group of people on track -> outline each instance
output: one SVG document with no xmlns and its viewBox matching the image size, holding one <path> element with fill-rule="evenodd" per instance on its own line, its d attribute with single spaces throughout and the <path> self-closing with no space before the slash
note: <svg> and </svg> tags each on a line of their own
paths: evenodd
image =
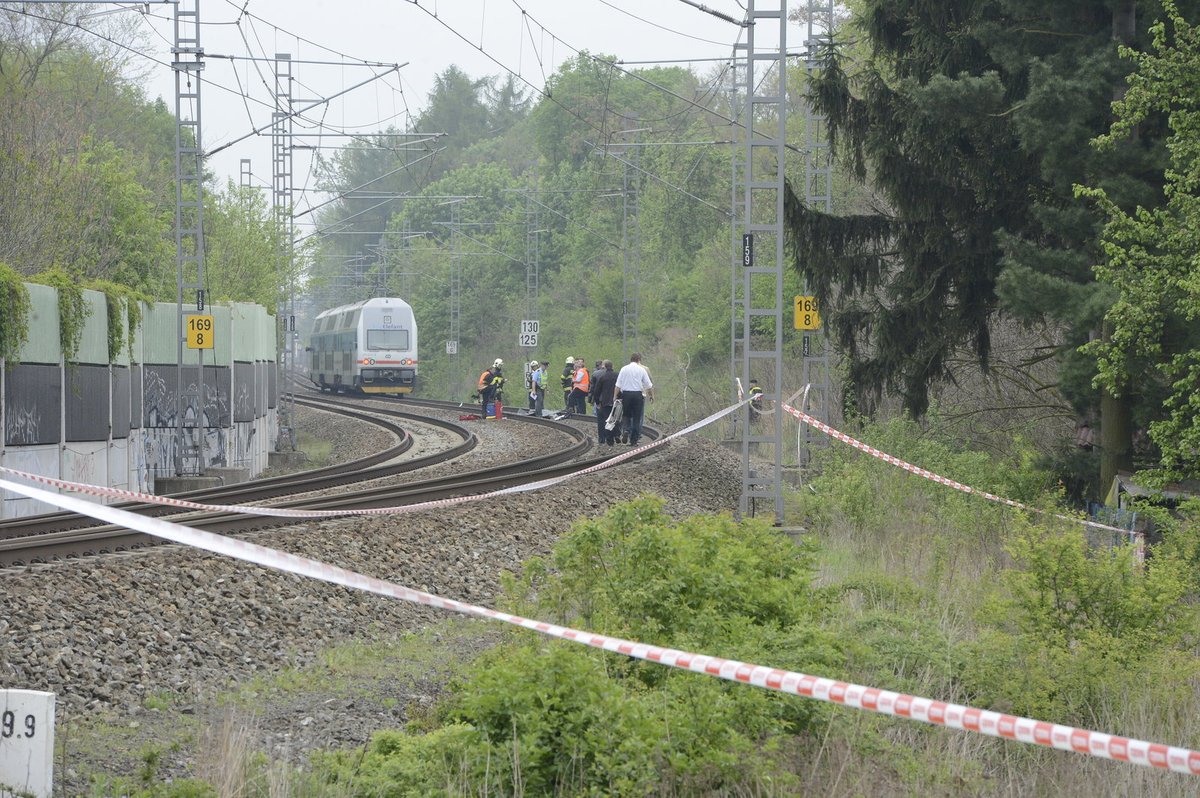
<svg viewBox="0 0 1200 798">
<path fill-rule="evenodd" d="M 636 447 L 641 437 L 645 403 L 653 400 L 653 383 L 647 370 L 641 363 L 641 353 L 633 353 L 627 364 L 618 371 L 611 360 L 596 360 L 593 369 L 589 369 L 583 357 L 568 357 L 559 378 L 566 412 L 587 416 L 587 405 L 591 405 L 597 421 L 597 433 L 599 444 L 613 446 L 619 441 Z M 546 360 L 534 360 L 529 363 L 530 372 L 527 381 L 530 411 L 539 416 L 543 414 L 550 377 L 550 363 Z M 488 418 L 489 404 L 497 403 L 505 382 L 502 359 L 497 358 L 480 376 L 477 386 L 481 402 L 482 418 Z"/>
</svg>

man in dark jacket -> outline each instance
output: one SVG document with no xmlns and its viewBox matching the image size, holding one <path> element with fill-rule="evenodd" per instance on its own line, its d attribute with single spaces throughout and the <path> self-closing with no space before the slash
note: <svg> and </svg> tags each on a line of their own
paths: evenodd
<svg viewBox="0 0 1200 798">
<path fill-rule="evenodd" d="M 598 410 L 597 420 L 598 424 L 598 440 L 601 445 L 613 446 L 619 434 L 619 429 L 607 430 L 606 422 L 613 409 L 617 373 L 611 360 L 605 360 L 603 364 L 603 369 L 598 376 L 593 378 L 592 389 L 593 402 Z"/>
<path fill-rule="evenodd" d="M 585 400 L 591 405 L 593 413 L 598 416 L 600 412 L 600 406 L 597 400 L 597 382 L 604 372 L 604 360 L 596 360 L 594 367 L 591 373 L 591 383 L 588 395 Z"/>
</svg>

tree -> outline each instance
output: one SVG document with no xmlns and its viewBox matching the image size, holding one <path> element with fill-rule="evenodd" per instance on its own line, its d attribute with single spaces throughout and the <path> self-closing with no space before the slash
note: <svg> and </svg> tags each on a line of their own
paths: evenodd
<svg viewBox="0 0 1200 798">
<path fill-rule="evenodd" d="M 942 0 L 930 3 L 867 1 L 855 20 L 869 38 L 872 53 L 860 72 L 850 76 L 838 51 L 830 52 L 814 89 L 839 153 L 850 161 L 860 181 L 873 180 L 885 203 L 873 213 L 834 218 L 805 209 L 793 196 L 789 202 L 789 220 L 798 259 L 822 303 L 832 336 L 850 360 L 850 383 L 862 408 L 869 411 L 884 391 L 899 394 L 907 410 L 920 416 L 928 406 L 930 388 L 949 378 L 948 358 L 966 348 L 985 371 L 991 354 L 991 325 L 1003 312 L 1029 324 L 1048 323 L 1060 330 L 1060 387 L 1082 413 L 1098 407 L 1101 398 L 1091 383 L 1096 364 L 1076 352 L 1079 346 L 1098 334 L 1111 295 L 1094 281 L 1090 267 L 1100 259 L 1100 216 L 1073 198 L 1074 182 L 1108 185 L 1119 207 L 1155 203 L 1159 195 L 1159 131 L 1148 125 L 1139 139 L 1120 142 L 1101 158 L 1086 143 L 1107 127 L 1110 101 L 1124 77 L 1112 31 L 1139 41 L 1147 26 L 1132 28 L 1131 3 L 1104 5 L 1078 0 L 989 0 L 968 4 Z M 1129 460 L 1132 409 L 1149 413 L 1157 397 L 1128 390 L 1117 403 L 1106 404 L 1101 424 L 1120 434 L 1104 440 L 1107 471 Z"/>
<path fill-rule="evenodd" d="M 1200 477 L 1200 338 L 1194 326 L 1200 312 L 1200 28 L 1187 23 L 1173 0 L 1161 0 L 1165 16 L 1152 26 L 1153 50 L 1143 53 L 1124 47 L 1121 52 L 1137 65 L 1126 94 L 1116 105 L 1117 119 L 1110 133 L 1097 140 L 1102 152 L 1109 152 L 1155 115 L 1165 115 L 1169 132 L 1165 143 L 1171 159 L 1165 173 L 1166 206 L 1124 211 L 1103 185 L 1079 189 L 1079 193 L 1094 199 L 1107 216 L 1103 239 L 1106 261 L 1097 269 L 1100 280 L 1117 291 L 1117 298 L 1105 315 L 1112 335 L 1087 347 L 1099 360 L 1098 382 L 1116 394 L 1145 377 L 1144 364 L 1148 361 L 1170 387 L 1165 402 L 1167 416 L 1150 424 L 1150 434 L 1161 450 L 1162 479 Z"/>
<path fill-rule="evenodd" d="M 452 65 L 434 77 L 434 88 L 428 96 L 428 106 L 417 118 L 417 131 L 446 135 L 441 144 L 445 147 L 431 171 L 432 178 L 436 179 L 458 165 L 458 156 L 474 144 L 490 135 L 491 112 L 485 99 L 492 86 L 491 78 L 472 79 L 457 66 Z M 515 100 L 510 94 L 505 101 Z"/>
<path fill-rule="evenodd" d="M 70 21 L 73 8 L 47 8 L 45 16 L 5 11 L 0 14 L 0 194 L 13 199 L 0 205 L 0 257 L 26 276 L 60 266 L 80 276 L 109 279 L 150 293 L 164 282 L 165 265 L 171 262 L 170 212 L 167 201 L 173 201 L 174 124 L 164 105 L 147 103 L 142 92 L 119 75 L 123 62 L 84 40 Z"/>
<path fill-rule="evenodd" d="M 272 310 L 282 300 L 293 276 L 288 273 L 286 250 L 275 215 L 258 188 L 237 187 L 229 180 L 224 191 L 210 191 L 206 193 L 205 224 L 206 231 L 205 272 L 207 287 L 214 299 L 256 302 Z"/>
</svg>

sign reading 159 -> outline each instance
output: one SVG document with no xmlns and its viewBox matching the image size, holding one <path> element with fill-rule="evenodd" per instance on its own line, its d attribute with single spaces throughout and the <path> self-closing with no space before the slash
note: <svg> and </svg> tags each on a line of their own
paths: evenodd
<svg viewBox="0 0 1200 798">
<path fill-rule="evenodd" d="M 188 349 L 214 349 L 214 317 L 210 315 L 193 315 L 186 318 L 186 340 Z"/>
</svg>

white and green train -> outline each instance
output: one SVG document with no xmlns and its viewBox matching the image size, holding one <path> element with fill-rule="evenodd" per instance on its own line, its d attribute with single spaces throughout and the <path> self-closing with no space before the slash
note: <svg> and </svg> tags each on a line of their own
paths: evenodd
<svg viewBox="0 0 1200 798">
<path fill-rule="evenodd" d="M 418 338 L 417 325 L 411 307 L 401 299 L 385 297 L 371 299 L 326 310 L 316 317 L 308 348 L 310 378 L 322 391 L 395 394 L 411 393 L 416 389 L 418 369 Z"/>
</svg>

